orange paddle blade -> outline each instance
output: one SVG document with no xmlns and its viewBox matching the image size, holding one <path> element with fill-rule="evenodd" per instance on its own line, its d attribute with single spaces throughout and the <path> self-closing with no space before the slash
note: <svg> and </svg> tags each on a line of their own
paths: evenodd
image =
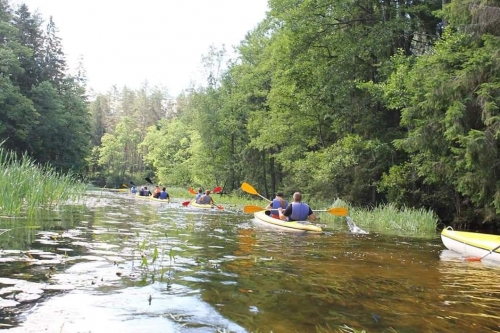
<svg viewBox="0 0 500 333">
<path fill-rule="evenodd" d="M 189 186 L 188 190 L 190 193 L 194 195 L 198 193 L 192 188 L 190 187 Z"/>
<path fill-rule="evenodd" d="M 348 210 L 346 208 L 340 207 L 336 207 L 338 208 L 331 208 L 327 210 L 327 212 L 334 215 L 343 216 L 347 216 L 348 214 Z"/>
<path fill-rule="evenodd" d="M 261 211 L 266 210 L 266 209 L 259 206 L 251 205 L 247 205 L 249 206 L 244 206 L 243 211 L 245 213 L 253 213 Z"/>
<path fill-rule="evenodd" d="M 222 188 L 220 186 L 216 186 L 218 187 L 214 188 L 213 193 L 218 193 L 222 191 Z"/>
<path fill-rule="evenodd" d="M 219 205 L 217 205 L 216 208 L 220 210 L 224 210 L 224 207 Z"/>
<path fill-rule="evenodd" d="M 467 257 L 463 259 L 466 261 L 481 261 L 481 257 Z"/>
<path fill-rule="evenodd" d="M 249 184 L 245 182 L 243 182 L 241 186 L 241 189 L 246 192 L 250 194 L 257 195 L 259 195 L 260 194 L 256 191 L 254 187 Z"/>
</svg>

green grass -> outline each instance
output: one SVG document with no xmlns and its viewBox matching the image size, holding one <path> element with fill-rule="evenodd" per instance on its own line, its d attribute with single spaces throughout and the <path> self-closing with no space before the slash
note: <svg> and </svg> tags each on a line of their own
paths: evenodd
<svg viewBox="0 0 500 333">
<path fill-rule="evenodd" d="M 0 198 L 0 208 L 2 215 L 17 216 L 24 214 L 32 215 L 37 210 L 43 208 L 53 208 L 66 201 L 80 199 L 85 190 L 85 185 L 75 180 L 71 174 L 60 174 L 48 167 L 44 167 L 37 164 L 27 156 L 18 157 L 12 152 L 6 150 L 0 146 L 0 163 L 2 171 L 0 174 L 0 188 L 2 195 Z"/>
<path fill-rule="evenodd" d="M 436 234 L 436 230 L 439 220 L 437 216 L 433 211 L 424 209 L 417 209 L 406 207 L 399 208 L 392 204 L 383 204 L 370 209 L 353 207 L 348 203 L 337 198 L 330 207 L 347 207 L 349 210 L 349 215 L 358 226 L 366 231 L 390 234 L 407 235 L 421 237 L 431 237 Z M 328 214 L 322 214 L 322 220 L 325 221 L 338 222 L 340 218 L 333 216 L 323 216 Z"/>
</svg>

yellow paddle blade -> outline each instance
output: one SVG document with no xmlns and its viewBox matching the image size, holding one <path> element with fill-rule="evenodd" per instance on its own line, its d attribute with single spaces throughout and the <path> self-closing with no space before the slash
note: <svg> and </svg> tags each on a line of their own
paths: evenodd
<svg viewBox="0 0 500 333">
<path fill-rule="evenodd" d="M 326 211 L 329 213 L 335 215 L 342 216 L 346 216 L 348 215 L 348 211 L 347 209 L 342 207 L 337 207 L 339 208 L 331 208 Z"/>
<path fill-rule="evenodd" d="M 245 182 L 243 182 L 241 186 L 241 189 L 246 192 L 250 194 L 256 195 L 260 195 L 259 194 L 252 185 L 249 184 Z"/>
<path fill-rule="evenodd" d="M 258 206 L 252 205 L 247 205 L 249 206 L 244 206 L 243 211 L 245 213 L 253 213 L 265 210 L 267 209 Z"/>
<path fill-rule="evenodd" d="M 126 188 L 128 188 L 128 186 L 124 183 L 121 185 Z"/>
<path fill-rule="evenodd" d="M 331 208 L 327 210 L 313 210 L 313 212 L 327 212 L 334 215 L 342 216 L 346 216 L 348 215 L 348 211 L 347 208 L 339 207 L 334 207 L 336 208 Z"/>
</svg>

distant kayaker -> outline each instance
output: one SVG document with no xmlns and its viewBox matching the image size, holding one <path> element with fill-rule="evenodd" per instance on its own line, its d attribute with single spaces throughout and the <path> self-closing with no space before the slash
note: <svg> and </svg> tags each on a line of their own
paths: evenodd
<svg viewBox="0 0 500 333">
<path fill-rule="evenodd" d="M 159 199 L 163 200 L 167 200 L 170 201 L 170 197 L 168 193 L 167 192 L 165 187 L 163 187 L 162 190 L 159 195 Z"/>
<path fill-rule="evenodd" d="M 270 215 L 268 216 L 279 219 L 279 213 L 278 208 L 283 208 L 283 209 L 287 208 L 288 204 L 288 203 L 283 197 L 283 193 L 281 192 L 277 192 L 275 197 L 270 204 L 266 207 L 267 211 L 266 210 L 266 215 Z"/>
<path fill-rule="evenodd" d="M 140 196 L 151 196 L 152 194 L 149 189 L 145 186 L 142 190 L 141 192 L 140 190 Z M 142 195 L 141 193 L 142 191 Z"/>
<path fill-rule="evenodd" d="M 207 204 L 214 205 L 214 202 L 211 196 L 210 195 L 211 191 L 210 190 L 206 190 L 204 195 L 201 196 L 197 202 L 197 203 L 202 204 Z"/>
<path fill-rule="evenodd" d="M 203 197 L 203 190 L 201 187 L 198 189 L 198 193 L 195 198 L 195 200 L 197 203 L 202 195 Z"/>
<path fill-rule="evenodd" d="M 135 195 L 137 192 L 137 190 L 135 186 L 132 186 L 131 191 L 131 193 Z"/>
<path fill-rule="evenodd" d="M 160 186 L 157 185 L 154 192 L 153 197 L 155 198 L 159 198 L 160 196 L 161 191 Z"/>
<path fill-rule="evenodd" d="M 285 209 L 278 207 L 279 215 L 280 220 L 292 221 L 304 221 L 309 218 L 311 221 L 315 221 L 316 217 L 313 212 L 311 208 L 306 203 L 302 203 L 302 196 L 300 192 L 295 192 L 293 195 L 293 202 Z"/>
</svg>

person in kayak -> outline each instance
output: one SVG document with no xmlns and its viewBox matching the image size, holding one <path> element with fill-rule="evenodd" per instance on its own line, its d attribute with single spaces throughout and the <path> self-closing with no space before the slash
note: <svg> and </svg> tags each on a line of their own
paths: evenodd
<svg viewBox="0 0 500 333">
<path fill-rule="evenodd" d="M 140 190 L 140 196 L 151 196 L 152 194 L 150 190 L 145 186 L 141 192 Z"/>
<path fill-rule="evenodd" d="M 131 191 L 131 193 L 135 195 L 137 192 L 137 190 L 135 186 L 132 186 Z"/>
<path fill-rule="evenodd" d="M 197 203 L 202 195 L 203 197 L 203 190 L 201 187 L 198 189 L 198 193 L 195 198 L 195 200 Z"/>
<path fill-rule="evenodd" d="M 200 197 L 198 201 L 196 202 L 199 204 L 207 204 L 214 205 L 214 202 L 211 196 L 210 195 L 211 191 L 210 190 L 206 190 L 204 195 Z"/>
<path fill-rule="evenodd" d="M 168 200 L 170 203 L 170 197 L 168 193 L 167 191 L 166 193 L 166 187 L 163 187 L 162 190 L 159 195 L 159 199 L 164 200 Z"/>
<path fill-rule="evenodd" d="M 155 198 L 159 198 L 160 196 L 161 191 L 160 186 L 157 185 L 154 191 L 153 197 Z"/>
<path fill-rule="evenodd" d="M 316 217 L 314 213 L 310 207 L 306 203 L 302 203 L 302 196 L 300 192 L 295 192 L 293 195 L 293 201 L 285 210 L 281 207 L 278 208 L 280 220 L 291 221 L 304 221 L 309 218 L 311 221 L 315 221 Z"/>
<path fill-rule="evenodd" d="M 271 217 L 279 219 L 279 211 L 276 209 L 282 207 L 283 209 L 287 208 L 288 204 L 288 203 L 283 197 L 283 193 L 281 192 L 277 192 L 275 197 L 272 201 L 266 208 L 266 215 L 268 215 Z"/>
</svg>

